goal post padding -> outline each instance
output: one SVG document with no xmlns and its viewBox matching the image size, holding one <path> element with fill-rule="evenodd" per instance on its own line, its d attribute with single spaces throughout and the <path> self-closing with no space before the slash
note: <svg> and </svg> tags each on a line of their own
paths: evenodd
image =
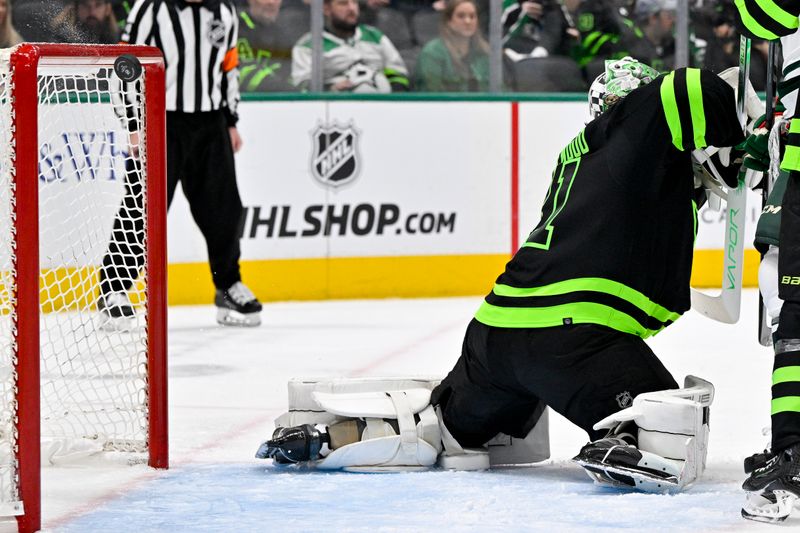
<svg viewBox="0 0 800 533">
<path fill-rule="evenodd" d="M 72 441 L 92 442 L 99 450 L 140 453 L 152 467 L 168 467 L 166 384 L 166 226 L 164 65 L 159 51 L 151 46 L 23 44 L 0 53 L 0 245 L 0 514 L 17 516 L 20 531 L 33 531 L 41 526 L 41 443 L 53 441 L 56 448 L 67 449 Z M 138 313 L 125 328 L 109 328 L 97 314 L 102 266 L 111 249 L 139 255 L 128 259 L 139 267 L 129 294 Z M 114 72 L 114 60 L 125 54 L 137 57 L 143 68 L 141 77 L 123 84 Z M 129 129 L 138 132 L 138 155 L 130 146 Z M 125 240 L 124 246 L 109 247 L 113 238 Z"/>
</svg>

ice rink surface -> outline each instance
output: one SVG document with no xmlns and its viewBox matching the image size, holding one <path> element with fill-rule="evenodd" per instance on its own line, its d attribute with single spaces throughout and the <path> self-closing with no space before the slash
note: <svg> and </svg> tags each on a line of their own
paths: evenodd
<svg viewBox="0 0 800 533">
<path fill-rule="evenodd" d="M 445 375 L 459 355 L 463 333 L 481 298 L 276 303 L 265 306 L 262 327 L 255 329 L 225 329 L 215 326 L 213 307 L 178 307 L 169 309 L 170 471 L 157 472 L 141 465 L 122 466 L 100 457 L 43 469 L 43 525 L 46 530 L 72 532 L 217 531 L 221 532 L 346 531 L 585 531 L 589 530 L 722 531 L 775 530 L 773 526 L 744 521 L 740 516 L 743 457 L 763 448 L 767 441 L 761 431 L 769 422 L 772 352 L 756 342 L 757 293 L 751 289 L 744 294 L 742 320 L 735 326 L 718 324 L 691 312 L 649 342 L 679 382 L 688 372 L 708 379 L 716 385 L 716 400 L 712 409 L 709 464 L 705 477 L 686 493 L 670 496 L 628 493 L 596 487 L 570 459 L 586 441 L 586 435 L 551 412 L 551 460 L 534 466 L 479 472 L 433 472 L 390 474 L 325 473 L 276 468 L 252 457 L 259 444 L 273 431 L 273 419 L 286 409 L 286 381 L 292 377 Z M 782 527 L 800 530 L 800 511 Z"/>
</svg>

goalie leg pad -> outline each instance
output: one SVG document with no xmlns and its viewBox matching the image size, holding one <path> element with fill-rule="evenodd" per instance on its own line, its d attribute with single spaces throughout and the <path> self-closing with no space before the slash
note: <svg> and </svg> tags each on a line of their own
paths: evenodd
<svg viewBox="0 0 800 533">
<path fill-rule="evenodd" d="M 275 427 L 293 427 L 305 424 L 331 426 L 350 420 L 362 420 L 366 427 L 361 435 L 361 440 L 334 450 L 322 461 L 315 463 L 319 468 L 342 468 L 347 470 L 376 471 L 419 468 L 421 462 L 431 466 L 428 446 L 439 454 L 445 446 L 439 466 L 449 469 L 472 470 L 489 468 L 489 462 L 485 449 L 456 451 L 458 444 L 443 425 L 430 403 L 430 393 L 440 382 L 439 378 L 338 378 L 322 380 L 308 379 L 292 379 L 288 384 L 289 410 L 276 420 Z M 548 420 L 545 412 L 526 439 L 513 439 L 501 434 L 490 443 L 489 449 L 493 464 L 534 463 L 549 457 Z M 404 393 L 401 398 L 396 392 Z M 352 442 L 350 438 L 341 440 Z"/>
<path fill-rule="evenodd" d="M 312 395 L 323 410 L 342 416 L 365 417 L 367 425 L 360 441 L 335 449 L 316 466 L 322 469 L 336 469 L 353 467 L 383 469 L 387 467 L 422 467 L 434 465 L 441 447 L 441 438 L 438 421 L 429 403 L 430 389 L 412 389 L 405 391 L 393 391 L 370 393 L 333 394 L 317 392 Z M 384 419 L 397 419 L 398 433 Z M 415 414 L 419 418 L 419 422 L 415 422 Z"/>
<path fill-rule="evenodd" d="M 631 407 L 613 414 L 594 425 L 594 429 L 613 429 L 619 425 L 632 421 L 638 426 L 636 447 L 617 439 L 602 439 L 588 445 L 575 459 L 596 481 L 622 486 L 618 483 L 610 483 L 607 479 L 623 473 L 633 477 L 637 482 L 626 486 L 648 491 L 667 492 L 679 491 L 693 483 L 704 471 L 707 452 L 709 411 L 715 392 L 710 382 L 688 375 L 683 389 L 658 391 L 637 395 Z M 602 458 L 586 448 L 608 440 L 617 441 L 615 446 L 606 444 L 610 452 Z M 606 472 L 607 476 L 599 475 L 597 469 Z"/>
</svg>

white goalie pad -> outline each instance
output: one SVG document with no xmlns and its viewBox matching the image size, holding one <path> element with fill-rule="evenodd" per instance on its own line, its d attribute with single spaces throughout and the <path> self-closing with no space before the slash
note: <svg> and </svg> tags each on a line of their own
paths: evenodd
<svg viewBox="0 0 800 533">
<path fill-rule="evenodd" d="M 335 449 L 316 465 L 321 469 L 381 469 L 401 467 L 427 467 L 436 464 L 442 441 L 438 420 L 430 403 L 431 389 L 411 389 L 406 390 L 359 393 L 334 393 L 312 392 L 312 398 L 323 410 L 348 418 L 363 418 L 367 424 L 360 441 Z M 396 419 L 399 431 L 398 435 L 384 419 Z M 415 414 L 419 421 L 415 423 Z"/>
<path fill-rule="evenodd" d="M 634 400 L 631 407 L 613 414 L 594 425 L 594 429 L 612 428 L 623 422 L 634 421 L 638 427 L 638 448 L 651 465 L 658 465 L 659 470 L 674 474 L 674 479 L 658 488 L 650 487 L 655 491 L 681 490 L 694 482 L 705 469 L 709 428 L 709 410 L 714 394 L 714 388 L 711 383 L 695 376 L 686 376 L 684 388 L 652 392 L 638 395 Z M 640 487 L 645 491 L 649 487 Z"/>
<path fill-rule="evenodd" d="M 330 425 L 355 418 L 365 420 L 366 426 L 360 441 L 336 449 L 315 464 L 317 468 L 362 471 L 406 470 L 431 467 L 436 464 L 449 469 L 483 469 L 492 464 L 527 464 L 542 461 L 549 457 L 548 417 L 545 410 L 536 425 L 525 439 L 518 439 L 500 434 L 489 443 L 489 455 L 483 450 L 463 450 L 459 453 L 452 453 L 458 446 L 439 422 L 439 418 L 430 404 L 431 391 L 441 382 L 440 378 L 424 377 L 408 378 L 369 378 L 293 379 L 288 383 L 289 411 L 280 416 L 275 423 L 276 427 L 286 427 L 308 424 Z M 384 420 L 397 420 L 398 433 Z M 450 445 L 443 451 L 443 442 Z"/>
</svg>

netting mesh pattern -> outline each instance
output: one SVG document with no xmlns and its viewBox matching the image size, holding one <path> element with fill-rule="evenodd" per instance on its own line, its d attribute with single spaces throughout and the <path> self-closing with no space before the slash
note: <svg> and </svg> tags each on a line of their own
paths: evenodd
<svg viewBox="0 0 800 533">
<path fill-rule="evenodd" d="M 11 222 L 14 209 L 14 188 L 13 163 L 15 155 L 12 143 L 12 127 L 13 111 L 10 101 L 11 80 L 7 53 L 3 50 L 0 54 L 0 507 L 10 506 L 19 501 L 18 472 L 15 451 L 18 436 L 14 422 L 16 417 L 16 399 L 15 390 L 17 386 L 15 333 L 14 332 L 16 301 L 13 289 L 15 285 L 14 248 L 16 240 L 14 227 Z"/>
<path fill-rule="evenodd" d="M 42 441 L 55 441 L 67 454 L 74 440 L 93 443 L 107 450 L 145 452 L 147 441 L 147 316 L 145 248 L 145 181 L 142 174 L 146 156 L 144 139 L 135 140 L 137 150 L 130 148 L 127 121 L 143 117 L 142 97 L 123 97 L 121 85 L 109 68 L 48 67 L 39 69 L 39 197 L 41 337 Z M 98 310 L 98 299 L 113 292 L 129 299 L 136 312 L 133 318 L 111 320 Z M 141 95 L 144 84 L 139 80 L 126 92 Z"/>
</svg>

